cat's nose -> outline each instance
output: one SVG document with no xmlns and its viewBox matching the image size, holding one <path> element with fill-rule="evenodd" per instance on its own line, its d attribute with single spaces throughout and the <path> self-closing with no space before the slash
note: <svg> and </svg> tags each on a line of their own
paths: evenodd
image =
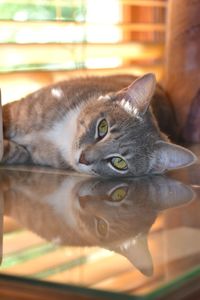
<svg viewBox="0 0 200 300">
<path fill-rule="evenodd" d="M 79 163 L 86 165 L 90 165 L 90 164 L 87 160 L 85 156 L 85 154 L 86 153 L 82 152 L 79 159 Z"/>
</svg>

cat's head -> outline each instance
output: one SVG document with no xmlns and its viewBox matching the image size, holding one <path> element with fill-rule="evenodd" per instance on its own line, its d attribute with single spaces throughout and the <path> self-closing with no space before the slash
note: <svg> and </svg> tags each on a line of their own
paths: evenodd
<svg viewBox="0 0 200 300">
<path fill-rule="evenodd" d="M 196 157 L 188 150 L 176 145 L 169 143 L 165 135 L 161 133 L 149 106 L 155 91 L 156 82 L 154 74 L 147 74 L 135 81 L 128 87 L 115 93 L 112 93 L 91 98 L 83 108 L 79 116 L 78 121 L 75 151 L 75 159 L 74 168 L 78 171 L 103 176 L 139 176 L 151 173 L 162 173 L 167 170 L 183 167 L 192 164 Z"/>
</svg>

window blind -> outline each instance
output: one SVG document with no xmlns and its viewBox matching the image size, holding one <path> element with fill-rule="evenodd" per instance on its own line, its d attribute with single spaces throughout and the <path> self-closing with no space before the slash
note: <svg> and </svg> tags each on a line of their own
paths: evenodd
<svg viewBox="0 0 200 300">
<path fill-rule="evenodd" d="M 0 2 L 0 78 L 8 78 L 8 74 L 22 76 L 25 72 L 30 75 L 43 72 L 54 81 L 72 73 L 102 74 L 111 73 L 130 73 L 139 74 L 153 70 L 159 77 L 162 72 L 165 34 L 165 24 L 167 1 L 163 0 L 100 0 L 23 0 L 5 0 Z"/>
</svg>

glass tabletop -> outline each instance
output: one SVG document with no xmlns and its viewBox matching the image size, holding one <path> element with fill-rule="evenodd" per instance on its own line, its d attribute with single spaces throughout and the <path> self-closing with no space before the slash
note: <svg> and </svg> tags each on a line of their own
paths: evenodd
<svg viewBox="0 0 200 300">
<path fill-rule="evenodd" d="M 200 166 L 198 162 L 191 167 L 171 172 L 163 176 L 155 176 L 112 180 L 88 177 L 62 171 L 35 167 L 14 167 L 0 168 L 0 223 L 1 233 L 0 242 L 2 261 L 0 268 L 0 273 L 25 279 L 34 280 L 40 284 L 80 287 L 84 290 L 91 290 L 97 295 L 101 295 L 102 291 L 114 299 L 118 295 L 133 297 L 145 297 L 150 299 L 156 293 L 164 292 L 175 284 L 186 281 L 190 278 L 200 275 Z M 200 145 L 195 145 L 192 150 L 198 155 L 200 154 Z"/>
</svg>

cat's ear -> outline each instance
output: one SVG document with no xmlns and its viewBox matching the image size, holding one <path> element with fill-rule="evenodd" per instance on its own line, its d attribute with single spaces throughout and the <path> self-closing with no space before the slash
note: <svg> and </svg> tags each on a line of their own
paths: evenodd
<svg viewBox="0 0 200 300">
<path fill-rule="evenodd" d="M 197 159 L 197 157 L 189 150 L 180 146 L 162 141 L 158 141 L 155 145 L 156 148 L 153 155 L 151 163 L 152 167 L 151 171 L 154 173 L 162 173 L 167 170 L 177 169 L 180 168 L 188 166 L 194 163 Z"/>
<path fill-rule="evenodd" d="M 147 235 L 143 233 L 144 234 L 140 234 L 136 237 L 126 242 L 115 249 L 111 249 L 124 256 L 142 273 L 147 276 L 151 276 L 153 273 L 153 264 L 151 255 L 148 248 L 147 237 Z"/>
<path fill-rule="evenodd" d="M 138 113 L 142 115 L 143 114 L 144 114 L 149 106 L 150 102 L 155 91 L 156 83 L 156 79 L 154 74 L 150 73 L 148 73 L 134 81 L 132 84 L 125 89 L 119 92 L 119 96 L 121 92 L 122 98 L 120 104 L 124 109 L 130 113 L 134 113 L 134 114 Z"/>
</svg>

